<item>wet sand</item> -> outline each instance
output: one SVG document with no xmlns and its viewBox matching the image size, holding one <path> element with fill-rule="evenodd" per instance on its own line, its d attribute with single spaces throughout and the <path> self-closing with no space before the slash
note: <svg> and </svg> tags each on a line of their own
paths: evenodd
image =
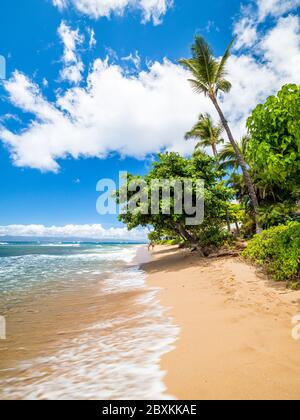
<svg viewBox="0 0 300 420">
<path fill-rule="evenodd" d="M 285 284 L 273 282 L 240 259 L 228 258 L 207 260 L 172 247 L 159 247 L 152 253 L 153 261 L 142 266 L 148 274 L 148 285 L 161 288 L 161 303 L 168 308 L 174 322 L 182 329 L 175 350 L 165 355 L 162 361 L 162 369 L 167 372 L 165 380 L 169 393 L 179 399 L 300 399 L 300 341 L 293 340 L 291 318 L 300 314 L 300 291 L 294 292 L 286 289 Z"/>
<path fill-rule="evenodd" d="M 38 357 L 48 356 L 64 346 L 69 341 L 77 337 L 91 325 L 101 322 L 108 322 L 116 317 L 121 315 L 129 319 L 133 319 L 137 309 L 134 302 L 143 295 L 144 290 L 123 290 L 118 293 L 102 293 L 105 280 L 110 277 L 110 272 L 101 274 L 96 281 L 71 283 L 68 287 L 58 282 L 53 282 L 48 285 L 35 286 L 29 293 L 11 298 L 7 303 L 0 301 L 0 314 L 6 318 L 7 339 L 0 342 L 0 370 L 11 370 L 20 362 Z M 149 255 L 145 250 L 145 246 L 137 247 L 137 254 L 133 262 L 126 268 L 151 260 Z"/>
<path fill-rule="evenodd" d="M 59 282 L 34 288 L 24 296 L 16 296 L 12 299 L 7 299 L 6 304 L 1 309 L 7 320 L 7 339 L 0 342 L 0 399 L 121 399 L 134 398 L 138 399 L 168 397 L 159 364 L 161 355 L 169 350 L 176 336 L 170 323 L 158 301 L 157 291 L 146 286 L 143 273 L 138 268 L 138 263 L 148 261 L 150 257 L 143 246 L 138 253 L 138 257 L 128 266 L 124 267 L 124 278 L 111 278 L 109 273 L 99 276 L 98 280 L 71 284 L 67 287 Z"/>
</svg>

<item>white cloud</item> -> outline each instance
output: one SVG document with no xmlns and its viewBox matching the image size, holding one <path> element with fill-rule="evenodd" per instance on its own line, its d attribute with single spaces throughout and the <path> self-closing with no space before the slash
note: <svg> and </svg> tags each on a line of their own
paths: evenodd
<svg viewBox="0 0 300 420">
<path fill-rule="evenodd" d="M 252 2 L 245 6 L 241 5 L 241 15 L 240 19 L 236 20 L 234 24 L 234 33 L 237 37 L 236 49 L 240 49 L 253 47 L 258 42 L 261 35 L 259 32 L 260 25 L 264 23 L 266 19 L 270 16 L 274 18 L 278 18 L 296 10 L 300 5 L 300 0 L 255 0 Z"/>
<path fill-rule="evenodd" d="M 89 16 L 90 17 L 96 19 L 103 17 L 109 17 L 113 14 L 119 15 L 123 15 L 126 9 L 131 9 L 140 10 L 142 13 L 144 23 L 152 20 L 155 25 L 160 24 L 162 16 L 166 14 L 168 8 L 172 7 L 173 0 L 53 0 L 53 4 L 61 10 L 67 7 L 75 7 L 79 12 Z"/>
<path fill-rule="evenodd" d="M 31 237 L 64 238 L 92 239 L 97 240 L 121 240 L 144 241 L 147 237 L 146 229 L 138 229 L 128 232 L 127 228 L 119 228 L 113 227 L 105 229 L 101 224 L 95 224 L 91 225 L 75 225 L 57 226 L 31 225 L 16 225 L 0 226 L 0 236 Z"/>
<path fill-rule="evenodd" d="M 85 40 L 84 39 L 82 35 L 80 35 L 79 29 L 75 30 L 73 30 L 63 21 L 58 29 L 58 33 L 64 45 L 64 51 L 63 60 L 65 64 L 70 64 L 76 62 L 77 62 L 76 49 L 78 44 L 83 44 L 81 43 Z"/>
<path fill-rule="evenodd" d="M 91 28 L 87 28 L 87 32 L 88 32 L 90 38 L 89 41 L 89 47 L 90 49 L 96 46 L 97 44 L 97 42 L 95 36 L 95 31 Z"/>
<path fill-rule="evenodd" d="M 20 131 L 13 132 L 5 127 L 5 120 L 0 127 L 0 137 L 9 149 L 15 165 L 56 172 L 59 170 L 58 159 L 88 157 L 104 158 L 112 152 L 117 152 L 122 156 L 141 158 L 164 149 L 186 153 L 193 151 L 194 142 L 183 141 L 184 134 L 195 122 L 200 112 L 211 112 L 216 119 L 216 114 L 210 102 L 202 96 L 194 93 L 187 81 L 189 74 L 178 65 L 166 60 L 152 63 L 147 70 L 135 69 L 133 74 L 128 72 L 127 65 L 132 61 L 140 66 L 140 56 L 136 54 L 125 57 L 125 68 L 106 60 L 96 59 L 90 69 L 87 79 L 79 86 L 74 86 L 59 94 L 53 103 L 44 98 L 39 87 L 20 72 L 15 72 L 10 80 L 5 81 L 4 86 L 12 104 L 24 111 L 33 115 L 32 122 Z M 300 83 L 300 17 L 292 15 L 279 18 L 268 30 L 258 31 L 255 48 L 234 54 L 228 62 L 229 78 L 233 85 L 232 91 L 221 100 L 222 106 L 237 138 L 245 133 L 245 121 L 255 106 L 277 91 L 286 83 Z M 72 58 L 73 44 L 69 41 L 66 55 Z"/>
<path fill-rule="evenodd" d="M 53 103 L 48 102 L 42 95 L 38 87 L 22 74 L 17 72 L 4 85 L 12 103 L 24 111 L 34 114 L 35 118 L 28 128 L 17 134 L 0 127 L 0 137 L 9 146 L 15 165 L 35 168 L 45 171 L 55 171 L 59 169 L 56 159 L 70 156 L 74 158 L 85 157 L 105 157 L 111 152 L 118 151 L 121 155 L 142 158 L 147 154 L 157 152 L 164 148 L 171 150 L 183 148 L 192 150 L 193 142 L 188 144 L 183 140 L 184 134 L 192 125 L 201 109 L 213 110 L 208 100 L 193 93 L 187 80 L 188 74 L 184 69 L 166 60 L 162 63 L 154 62 L 148 71 L 141 71 L 135 76 L 127 76 L 120 67 L 98 59 L 89 74 L 86 88 L 73 87 L 69 89 Z"/>
<path fill-rule="evenodd" d="M 51 0 L 53 1 L 53 5 L 57 7 L 61 10 L 63 10 L 67 5 L 67 0 Z"/>
<path fill-rule="evenodd" d="M 237 49 L 246 48 L 250 47 L 256 42 L 258 37 L 257 32 L 257 26 L 255 22 L 250 18 L 246 16 L 240 20 L 235 23 L 234 29 L 234 33 L 237 37 L 237 41 L 235 47 Z"/>
<path fill-rule="evenodd" d="M 260 22 L 261 22 L 266 19 L 267 16 L 271 16 L 276 17 L 281 16 L 286 13 L 291 11 L 300 6 L 300 0 L 257 0 L 258 12 L 258 18 Z"/>
<path fill-rule="evenodd" d="M 273 63 L 274 69 L 278 75 L 278 77 L 282 77 L 286 80 L 297 81 L 299 82 L 300 68 L 300 18 L 292 15 L 285 18 L 280 18 L 275 28 L 270 31 L 261 42 L 260 45 L 263 54 L 267 61 Z"/>
<path fill-rule="evenodd" d="M 257 44 L 252 49 L 240 55 L 234 55 L 230 58 L 228 67 L 230 78 L 233 82 L 233 87 L 231 93 L 226 97 L 223 106 L 228 116 L 235 127 L 237 133 L 242 134 L 245 118 L 258 103 L 264 101 L 266 97 L 277 92 L 284 84 L 291 83 L 300 84 L 300 19 L 298 16 L 290 15 L 278 19 L 273 27 L 264 32 L 258 32 L 256 38 L 249 37 L 249 47 L 251 43 Z M 245 47 L 247 43 L 244 38 L 237 40 Z"/>
<path fill-rule="evenodd" d="M 136 51 L 135 54 L 131 54 L 125 57 L 122 57 L 121 61 L 132 63 L 134 65 L 135 69 L 140 69 L 141 63 L 141 59 L 139 55 L 138 51 Z"/>
<path fill-rule="evenodd" d="M 81 59 L 77 53 L 77 47 L 84 42 L 84 37 L 80 34 L 79 29 L 73 30 L 63 21 L 58 29 L 58 33 L 61 40 L 64 46 L 64 51 L 62 59 L 64 66 L 60 73 L 62 79 L 67 80 L 77 85 L 82 79 L 82 72 L 84 71 L 84 67 L 83 63 Z M 92 43 L 92 36 L 90 41 Z"/>
</svg>

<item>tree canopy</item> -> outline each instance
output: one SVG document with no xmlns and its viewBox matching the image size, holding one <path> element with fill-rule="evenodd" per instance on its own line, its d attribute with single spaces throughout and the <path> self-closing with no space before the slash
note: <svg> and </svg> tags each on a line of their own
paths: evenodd
<svg viewBox="0 0 300 420">
<path fill-rule="evenodd" d="M 120 220 L 127 224 L 128 228 L 132 229 L 139 226 L 152 226 L 161 237 L 180 238 L 184 241 L 204 247 L 208 245 L 218 245 L 226 235 L 222 228 L 226 223 L 226 211 L 229 201 L 233 196 L 233 191 L 220 180 L 225 173 L 219 169 L 215 159 L 197 150 L 191 158 L 185 158 L 176 153 L 169 153 L 159 154 L 157 161 L 153 163 L 152 167 L 145 177 L 135 177 L 128 174 L 128 181 L 142 185 L 139 191 L 140 196 L 144 199 L 137 203 L 137 208 L 133 211 L 129 208 L 120 215 Z M 151 209 L 153 204 L 151 194 L 153 186 L 153 181 L 159 180 L 178 181 L 183 183 L 187 179 L 193 180 L 193 195 L 197 194 L 195 187 L 197 180 L 204 180 L 204 192 L 205 210 L 203 223 L 193 226 L 186 223 L 186 218 L 192 216 L 185 211 L 184 205 L 182 214 L 177 214 L 175 210 L 175 200 L 174 193 L 171 194 L 171 203 L 169 215 L 164 211 L 169 204 L 164 202 L 162 194 L 159 198 L 159 214 L 152 214 Z M 123 187 L 117 193 L 119 205 L 127 205 L 135 192 L 130 193 L 126 203 Z"/>
<path fill-rule="evenodd" d="M 251 139 L 248 150 L 248 155 L 253 167 L 260 173 L 260 177 L 274 184 L 284 185 L 290 190 L 299 188 L 300 182 L 300 86 L 289 84 L 291 85 L 285 85 L 277 95 L 269 97 L 265 103 L 258 105 L 249 118 L 247 124 Z"/>
</svg>

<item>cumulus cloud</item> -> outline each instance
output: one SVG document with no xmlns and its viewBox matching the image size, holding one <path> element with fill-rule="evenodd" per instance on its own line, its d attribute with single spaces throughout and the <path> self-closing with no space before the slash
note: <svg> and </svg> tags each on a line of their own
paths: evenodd
<svg viewBox="0 0 300 420">
<path fill-rule="evenodd" d="M 147 237 L 147 233 L 145 229 L 138 229 L 128 232 L 127 228 L 119 228 L 113 227 L 105 229 L 101 224 L 94 224 L 92 225 L 75 225 L 57 226 L 31 225 L 16 225 L 0 226 L 0 237 L 36 237 L 43 238 L 41 237 L 54 238 L 67 238 L 102 240 L 119 240 L 144 241 Z"/>
<path fill-rule="evenodd" d="M 260 22 L 261 22 L 266 19 L 267 16 L 271 16 L 275 17 L 282 16 L 282 15 L 295 9 L 300 6 L 300 0 L 257 0 L 258 14 L 258 18 Z"/>
<path fill-rule="evenodd" d="M 248 116 L 257 103 L 264 101 L 266 97 L 277 92 L 285 83 L 300 83 L 300 21 L 299 16 L 291 14 L 276 20 L 275 24 L 266 31 L 260 31 L 254 20 L 242 17 L 241 21 L 237 22 L 235 28 L 237 28 L 239 23 L 243 26 L 243 24 L 247 19 L 249 32 L 241 33 L 241 37 L 237 31 L 238 38 L 237 45 L 238 49 L 253 46 L 252 50 L 243 50 L 243 52 L 232 56 L 229 61 L 228 68 L 231 80 L 234 82 L 232 90 L 225 100 L 223 105 L 225 110 L 236 127 L 236 133 L 240 125 L 240 132 L 242 132 L 246 115 Z"/>
<path fill-rule="evenodd" d="M 257 28 L 257 23 L 251 18 L 247 16 L 244 16 L 243 18 L 236 22 L 234 28 L 234 32 L 237 37 L 237 41 L 234 48 L 238 49 L 251 47 L 257 40 L 258 39 Z"/>
<path fill-rule="evenodd" d="M 260 46 L 262 53 L 267 61 L 273 63 L 274 69 L 279 77 L 283 77 L 285 80 L 298 81 L 299 83 L 300 67 L 300 19 L 296 16 L 291 15 L 287 17 L 279 19 L 277 24 L 261 41 Z"/>
<path fill-rule="evenodd" d="M 113 14 L 120 15 L 124 14 L 125 10 L 130 9 L 141 11 L 143 18 L 143 23 L 152 20 L 155 25 L 161 23 L 161 19 L 166 13 L 171 6 L 172 8 L 173 0 L 53 0 L 53 4 L 62 10 L 68 7 L 74 7 L 77 11 L 90 17 L 96 19 L 103 17 L 109 17 Z"/>
<path fill-rule="evenodd" d="M 210 102 L 203 96 L 194 94 L 187 80 L 190 74 L 178 65 L 167 60 L 152 63 L 144 70 L 140 70 L 141 62 L 140 54 L 135 53 L 120 60 L 120 65 L 113 63 L 108 59 L 96 59 L 90 68 L 87 78 L 78 86 L 72 86 L 57 95 L 53 103 L 44 97 L 39 86 L 22 73 L 16 72 L 4 84 L 10 102 L 24 112 L 32 114 L 32 122 L 20 130 L 12 131 L 7 128 L 4 120 L 0 126 L 0 137 L 10 151 L 14 164 L 21 167 L 27 167 L 56 172 L 59 170 L 58 159 L 89 157 L 104 158 L 115 151 L 122 156 L 141 158 L 165 149 L 187 154 L 193 150 L 194 142 L 184 142 L 184 134 L 195 122 L 200 112 L 210 112 L 216 120 L 216 114 Z M 255 40 L 254 34 L 248 37 L 248 43 L 256 42 L 255 48 L 235 52 L 228 62 L 228 77 L 233 85 L 232 91 L 221 99 L 222 106 L 237 138 L 245 133 L 245 121 L 255 106 L 277 91 L 286 83 L 300 83 L 300 17 L 290 14 L 276 20 L 268 30 L 259 31 Z M 65 56 L 73 59 L 74 46 L 73 39 L 81 36 L 77 32 L 66 43 Z M 133 72 L 127 71 L 130 63 L 135 67 Z"/>
<path fill-rule="evenodd" d="M 234 22 L 234 33 L 237 37 L 236 49 L 240 49 L 253 47 L 258 42 L 261 35 L 259 32 L 260 25 L 263 24 L 268 17 L 279 18 L 291 12 L 296 11 L 299 6 L 300 8 L 300 0 L 254 0 L 253 2 L 247 5 L 241 5 L 241 15 L 239 19 Z"/>
<path fill-rule="evenodd" d="M 187 144 L 183 139 L 185 131 L 192 125 L 201 109 L 213 110 L 208 100 L 193 93 L 187 81 L 188 73 L 183 69 L 167 60 L 162 63 L 154 62 L 147 71 L 140 71 L 136 76 L 128 76 L 120 66 L 111 64 L 106 60 L 97 59 L 89 74 L 86 87 L 71 87 L 53 103 L 44 98 L 38 86 L 28 79 L 24 74 L 17 72 L 4 85 L 12 103 L 26 112 L 34 114 L 34 119 L 30 126 L 19 133 L 14 133 L 3 127 L 0 131 L 0 137 L 7 145 L 11 151 L 14 162 L 17 166 L 36 168 L 45 171 L 58 171 L 57 159 L 69 156 L 74 158 L 85 157 L 105 157 L 111 152 L 117 152 L 124 156 L 143 158 L 148 154 L 157 152 L 164 148 L 171 150 L 185 149 L 190 152 L 193 146 L 192 142 Z"/>
</svg>

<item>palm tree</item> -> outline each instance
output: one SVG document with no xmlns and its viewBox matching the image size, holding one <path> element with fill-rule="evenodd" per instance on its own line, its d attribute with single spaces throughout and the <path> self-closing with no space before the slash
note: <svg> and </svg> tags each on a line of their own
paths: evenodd
<svg viewBox="0 0 300 420">
<path fill-rule="evenodd" d="M 180 62 L 183 66 L 192 72 L 193 78 L 189 80 L 196 92 L 204 94 L 210 98 L 219 115 L 224 128 L 235 153 L 240 166 L 242 170 L 245 183 L 248 189 L 252 205 L 254 210 L 254 214 L 257 234 L 261 231 L 259 224 L 258 200 L 248 170 L 247 165 L 240 151 L 238 146 L 233 137 L 231 130 L 220 106 L 218 100 L 218 96 L 219 92 L 228 93 L 231 89 L 232 85 L 226 78 L 226 66 L 231 50 L 235 38 L 231 41 L 220 61 L 215 58 L 211 49 L 207 42 L 200 36 L 196 36 L 195 41 L 192 47 L 192 58 L 188 59 L 181 59 Z"/>
<path fill-rule="evenodd" d="M 222 124 L 214 125 L 212 118 L 208 113 L 205 114 L 200 114 L 198 121 L 194 126 L 191 131 L 187 132 L 185 136 L 185 140 L 194 139 L 200 139 L 199 143 L 196 146 L 196 148 L 203 147 L 211 147 L 214 155 L 217 160 L 218 154 L 217 146 L 222 143 L 224 143 L 224 140 L 221 135 L 224 129 Z"/>
<path fill-rule="evenodd" d="M 227 143 L 220 151 L 218 155 L 219 157 L 220 165 L 223 169 L 236 170 L 240 167 L 236 154 L 231 144 L 232 143 Z M 237 145 L 245 161 L 247 161 L 247 152 L 249 144 L 250 137 L 248 136 L 243 136 L 239 143 Z"/>
</svg>

